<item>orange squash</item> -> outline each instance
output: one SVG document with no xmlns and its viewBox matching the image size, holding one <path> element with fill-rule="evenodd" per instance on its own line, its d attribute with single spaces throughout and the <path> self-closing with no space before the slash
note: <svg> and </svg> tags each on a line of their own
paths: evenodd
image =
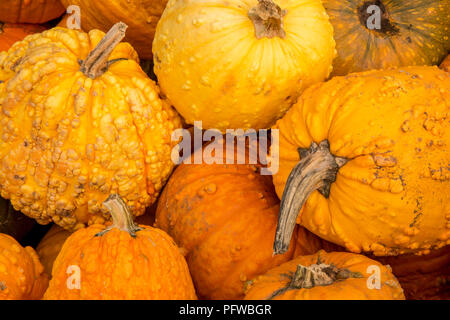
<svg viewBox="0 0 450 320">
<path fill-rule="evenodd" d="M 104 203 L 113 217 L 113 224 L 107 228 L 102 225 L 94 225 L 78 230 L 67 238 L 53 266 L 52 275 L 48 290 L 45 292 L 44 299 L 55 300 L 67 299 L 74 300 L 89 300 L 93 299 L 120 300 L 124 299 L 139 300 L 158 299 L 165 300 L 185 300 L 196 299 L 195 291 L 187 264 L 179 249 L 171 238 L 162 230 L 142 225 L 134 224 L 130 210 L 122 199 L 117 195 L 111 195 Z"/>
<path fill-rule="evenodd" d="M 330 252 L 320 251 L 313 255 L 301 256 L 272 269 L 265 274 L 257 277 L 249 282 L 246 291 L 245 300 L 374 300 L 405 300 L 403 290 L 395 277 L 388 268 L 373 260 L 361 255 L 343 252 Z M 379 279 L 371 277 L 377 268 L 379 272 Z M 377 288 L 377 279 L 380 283 Z"/>
<path fill-rule="evenodd" d="M 18 24 L 6 23 L 0 22 L 0 51 L 6 51 L 15 43 L 24 39 L 28 35 L 44 31 L 46 29 L 44 26 L 33 24 Z"/>
<path fill-rule="evenodd" d="M 277 124 L 274 129 L 280 129 L 279 169 L 273 179 L 277 193 L 282 199 L 275 248 L 275 252 L 283 252 L 287 249 L 296 221 L 321 238 L 341 246 L 352 252 L 372 252 L 378 256 L 418 253 L 425 254 L 449 244 L 450 238 L 449 222 L 450 184 L 447 147 L 450 143 L 450 126 L 447 120 L 450 106 L 450 74 L 433 66 L 421 66 L 357 73 L 335 78 L 306 90 L 299 100 Z"/>
<path fill-rule="evenodd" d="M 37 246 L 36 251 L 44 268 L 45 272 L 49 275 L 52 275 L 52 270 L 53 264 L 67 238 L 72 234 L 68 231 L 54 224 L 41 240 Z"/>
<path fill-rule="evenodd" d="M 123 197 L 135 216 L 142 215 L 147 207 L 154 202 L 175 165 L 171 159 L 171 150 L 177 143 L 171 140 L 171 132 L 181 126 L 180 118 L 166 99 L 159 96 L 159 87 L 140 69 L 138 55 L 128 43 L 120 43 L 125 35 L 126 25 L 118 22 L 107 35 L 97 29 L 86 32 L 57 27 L 31 36 L 16 44 L 7 52 L 0 52 L 0 94 L 0 192 L 3 197 L 11 200 L 13 207 L 42 224 L 53 222 L 68 230 L 75 230 L 94 223 L 104 223 L 110 217 L 101 204 L 110 194 L 117 193 Z"/>
<path fill-rule="evenodd" d="M 0 0 L 0 21 L 15 23 L 35 23 L 37 24 L 46 22 L 58 18 L 64 13 L 65 9 L 59 0 Z"/>
<path fill-rule="evenodd" d="M 246 281 L 290 259 L 293 253 L 293 248 L 283 255 L 272 257 L 272 248 L 279 206 L 279 201 L 274 191 L 270 176 L 260 176 L 261 165 L 257 164 L 209 164 L 213 160 L 207 152 L 203 152 L 203 164 L 181 164 L 174 172 L 164 190 L 158 203 L 155 226 L 169 233 L 184 252 L 199 296 L 204 299 L 242 299 L 244 295 L 244 286 Z M 240 156 L 247 157 L 246 163 L 248 163 L 248 151 L 234 149 L 231 155 L 223 151 L 224 163 L 236 163 L 232 160 Z M 201 148 L 192 155 L 192 162 L 201 152 Z"/>
<path fill-rule="evenodd" d="M 48 285 L 48 277 L 39 259 L 37 254 L 32 247 L 22 247 L 15 239 L 8 235 L 0 233 L 0 300 L 39 300 L 43 295 Z"/>
<path fill-rule="evenodd" d="M 71 5 L 76 5 L 80 7 L 81 28 L 84 30 L 98 29 L 105 32 L 109 30 L 113 24 L 120 20 L 125 23 L 130 27 L 125 40 L 131 43 L 138 53 L 141 59 L 152 59 L 152 43 L 156 27 L 160 17 L 166 6 L 167 0 L 94 0 L 62 0 L 61 2 L 67 7 Z"/>
</svg>

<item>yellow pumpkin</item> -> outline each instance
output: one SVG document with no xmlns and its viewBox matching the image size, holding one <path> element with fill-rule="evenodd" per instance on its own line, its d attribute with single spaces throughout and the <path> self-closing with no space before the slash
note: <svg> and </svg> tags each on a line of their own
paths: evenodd
<svg viewBox="0 0 450 320">
<path fill-rule="evenodd" d="M 146 207 L 153 203 L 174 166 L 171 157 L 171 151 L 176 142 L 171 142 L 171 132 L 181 126 L 180 118 L 165 99 L 160 97 L 157 85 L 141 70 L 136 52 L 128 43 L 119 43 L 125 35 L 126 25 L 118 22 L 107 35 L 96 29 L 88 33 L 58 27 L 39 34 L 32 35 L 17 43 L 7 52 L 0 53 L 0 94 L 0 192 L 3 197 L 11 200 L 14 208 L 44 224 L 52 221 L 68 230 L 78 229 L 88 224 L 103 223 L 111 218 L 101 203 L 112 193 L 120 194 L 130 208 L 134 216 L 142 215 Z"/>
<path fill-rule="evenodd" d="M 434 66 L 422 66 L 351 74 L 345 77 L 336 77 L 331 80 L 309 88 L 273 129 L 280 129 L 279 154 L 279 171 L 273 178 L 277 193 L 282 199 L 275 248 L 275 252 L 284 252 L 287 248 L 296 221 L 320 237 L 344 247 L 353 252 L 367 251 L 379 255 L 397 255 L 407 253 L 426 253 L 450 243 L 450 172 L 448 166 L 449 161 L 450 129 L 448 118 L 450 107 L 450 74 Z"/>
<path fill-rule="evenodd" d="M 332 69 L 331 65 L 335 54 L 335 43 L 333 37 L 333 30 L 320 0 L 257 0 L 213 0 L 206 3 L 202 0 L 182 1 L 170 0 L 158 24 L 153 44 L 154 70 L 162 90 L 168 97 L 182 116 L 191 124 L 197 120 L 202 120 L 204 129 L 216 128 L 223 132 L 227 129 L 248 128 L 258 129 L 271 127 L 296 100 L 303 89 L 328 77 Z"/>
</svg>

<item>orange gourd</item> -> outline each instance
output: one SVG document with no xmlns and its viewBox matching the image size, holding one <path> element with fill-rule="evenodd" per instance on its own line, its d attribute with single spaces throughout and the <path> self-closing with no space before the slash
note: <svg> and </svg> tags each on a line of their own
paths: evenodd
<svg viewBox="0 0 450 320">
<path fill-rule="evenodd" d="M 0 300 L 39 300 L 43 295 L 48 285 L 48 277 L 34 249 L 30 247 L 22 247 L 15 239 L 8 235 L 0 233 Z"/>
<path fill-rule="evenodd" d="M 448 170 L 448 151 L 446 147 L 450 144 L 450 128 L 447 119 L 450 106 L 450 75 L 434 66 L 422 66 L 356 73 L 343 77 L 336 77 L 329 81 L 312 87 L 305 92 L 284 118 L 280 120 L 274 128 L 280 130 L 279 170 L 273 179 L 277 193 L 282 199 L 275 248 L 275 252 L 284 252 L 289 245 L 291 235 L 296 221 L 321 238 L 344 247 L 351 252 L 372 252 L 376 255 L 397 255 L 411 253 L 425 254 L 448 244 L 450 240 L 449 220 L 450 186 L 450 174 Z"/>
<path fill-rule="evenodd" d="M 159 300 L 187 300 L 196 299 L 195 291 L 186 262 L 179 249 L 171 238 L 162 230 L 142 225 L 134 224 L 131 213 L 123 200 L 118 195 L 111 195 L 104 204 L 110 211 L 114 222 L 110 227 L 106 228 L 102 225 L 93 225 L 75 232 L 67 238 L 53 266 L 52 278 L 43 299 L 56 300 L 66 299 L 75 300 L 89 300 L 94 299 L 119 300 L 123 299 L 140 300 L 154 299 Z M 68 271 L 72 270 L 73 282 L 68 281 Z M 68 287 L 68 282 L 74 285 Z"/>
<path fill-rule="evenodd" d="M 134 216 L 142 215 L 147 207 L 154 202 L 174 166 L 170 153 L 176 142 L 171 140 L 171 132 L 181 126 L 181 119 L 167 101 L 159 95 L 159 87 L 140 69 L 138 55 L 128 43 L 120 43 L 124 36 L 127 25 L 118 22 L 107 35 L 97 29 L 86 32 L 57 27 L 31 36 L 16 44 L 7 52 L 0 52 L 0 92 L 0 192 L 3 197 L 11 200 L 14 208 L 46 225 L 52 221 L 68 230 L 75 230 L 94 223 L 103 223 L 110 218 L 102 203 L 110 194 L 117 193 L 127 202 Z"/>
<path fill-rule="evenodd" d="M 113 24 L 118 21 L 122 21 L 130 27 L 125 40 L 131 43 L 138 53 L 141 59 L 152 59 L 152 43 L 158 21 L 166 6 L 167 0 L 98 0 L 94 1 L 90 0 L 62 0 L 61 2 L 67 7 L 71 5 L 76 5 L 80 7 L 81 28 L 84 30 L 98 29 L 105 32 L 110 29 Z"/>
<path fill-rule="evenodd" d="M 233 164 L 238 156 L 247 157 L 246 163 L 248 163 L 248 151 L 234 149 L 234 153 L 230 154 L 223 151 L 223 159 L 231 164 L 211 164 L 215 155 L 209 155 L 206 146 L 192 154 L 192 161 L 203 151 L 203 164 L 181 164 L 174 172 L 167 184 L 158 203 L 155 226 L 168 232 L 184 252 L 199 296 L 204 299 L 242 299 L 244 295 L 244 286 L 246 281 L 290 259 L 293 253 L 293 249 L 282 255 L 272 258 L 272 248 L 279 205 L 279 201 L 274 192 L 270 176 L 262 176 L 260 172 L 261 166 L 257 164 Z"/>
<path fill-rule="evenodd" d="M 59 17 L 63 14 L 65 10 L 60 1 L 61 0 L 2 0 L 0 3 L 0 21 L 15 23 L 34 23 L 38 24 L 50 21 Z"/>
<path fill-rule="evenodd" d="M 44 26 L 32 24 L 18 24 L 6 23 L 0 22 L 0 51 L 6 51 L 15 43 L 24 39 L 28 35 L 44 31 L 46 29 Z"/>
<path fill-rule="evenodd" d="M 403 290 L 395 277 L 387 267 L 362 255 L 343 252 L 330 252 L 320 251 L 313 255 L 301 256 L 272 269 L 265 274 L 257 277 L 249 282 L 246 292 L 245 300 L 259 300 L 263 299 L 270 300 L 405 300 Z M 370 278 L 378 267 L 380 279 Z M 379 279 L 379 289 L 376 286 Z"/>
</svg>

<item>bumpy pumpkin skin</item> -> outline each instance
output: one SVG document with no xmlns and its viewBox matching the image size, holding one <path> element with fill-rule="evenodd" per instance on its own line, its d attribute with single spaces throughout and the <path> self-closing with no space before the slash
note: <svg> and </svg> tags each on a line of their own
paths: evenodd
<svg viewBox="0 0 450 320">
<path fill-rule="evenodd" d="M 48 277 L 34 249 L 30 247 L 23 248 L 15 239 L 8 235 L 0 233 L 0 300 L 39 300 L 43 295 L 48 285 Z"/>
<path fill-rule="evenodd" d="M 419 65 L 436 65 L 446 56 L 450 46 L 449 32 L 450 28 L 450 19 L 447 18 L 450 11 L 450 0 L 411 0 L 405 1 L 395 0 L 391 1 L 385 0 L 351 0 L 347 1 L 335 0 L 322 0 L 333 25 L 338 55 L 333 63 L 333 76 L 374 69 L 385 69 L 389 67 L 395 67 Z M 377 5 L 381 10 L 381 29 L 368 30 L 367 25 L 367 20 L 374 13 L 366 13 L 369 5 Z"/>
<path fill-rule="evenodd" d="M 272 257 L 272 248 L 279 206 L 279 202 L 273 188 L 270 176 L 262 176 L 259 172 L 259 165 L 231 164 L 207 164 L 182 164 L 173 173 L 162 193 L 157 208 L 155 226 L 168 232 L 184 252 L 199 296 L 204 299 L 242 299 L 244 295 L 244 288 L 246 281 L 292 258 L 295 236 L 292 242 L 292 249 L 282 255 Z M 205 152 L 203 160 L 207 163 L 211 160 Z M 199 150 L 192 156 L 194 157 L 203 150 Z M 224 160 L 228 157 L 224 153 Z"/>
<path fill-rule="evenodd" d="M 191 124 L 197 120 L 203 120 L 203 129 L 215 128 L 223 132 L 227 129 L 268 128 L 275 123 L 296 100 L 302 90 L 313 83 L 324 80 L 331 71 L 331 65 L 335 52 L 332 26 L 320 1 L 275 0 L 276 4 L 287 12 L 283 19 L 283 28 L 286 34 L 285 38 L 278 36 L 272 38 L 264 37 L 257 39 L 254 24 L 248 15 L 250 10 L 258 5 L 258 0 L 209 1 L 195 0 L 187 2 L 172 0 L 169 1 L 158 25 L 153 44 L 155 71 L 162 90 L 173 103 L 178 112 Z"/>
<path fill-rule="evenodd" d="M 22 40 L 28 35 L 44 31 L 46 29 L 44 26 L 32 24 L 18 24 L 4 23 L 0 22 L 0 52 L 8 50 L 15 42 Z"/>
<path fill-rule="evenodd" d="M 166 100 L 159 98 L 159 89 L 139 67 L 137 54 L 128 43 L 120 43 L 109 56 L 109 60 L 125 58 L 110 65 L 106 73 L 93 80 L 80 71 L 79 59 L 83 60 L 105 34 L 95 29 L 88 34 L 81 31 L 56 28 L 31 36 L 16 44 L 7 52 L 0 53 L 0 80 L 5 80 L 0 85 L 0 161 L 0 190 L 3 197 L 10 199 L 16 209 L 44 224 L 52 221 L 69 230 L 78 229 L 88 224 L 101 223 L 110 218 L 100 204 L 112 193 L 119 193 L 136 216 L 143 214 L 146 207 L 153 203 L 174 166 L 171 157 L 171 150 L 175 143 L 171 141 L 171 131 L 182 126 L 179 117 Z"/>
<path fill-rule="evenodd" d="M 0 21 L 14 23 L 33 23 L 37 24 L 46 22 L 58 18 L 63 14 L 65 10 L 60 1 L 61 0 L 2 0 L 0 3 Z"/>
<path fill-rule="evenodd" d="M 245 300 L 258 300 L 270 298 L 274 300 L 404 300 L 405 298 L 402 289 L 397 280 L 387 267 L 362 255 L 343 252 L 335 252 L 327 253 L 322 250 L 313 255 L 305 256 L 300 256 L 275 268 L 272 269 L 265 274 L 257 277 L 250 282 L 247 288 L 246 293 Z M 329 285 L 323 286 L 316 286 L 312 288 L 291 289 L 276 295 L 274 293 L 288 285 L 296 271 L 297 266 L 300 264 L 307 267 L 317 263 L 319 256 L 322 263 L 335 265 L 336 267 L 350 270 L 352 272 L 357 272 L 361 274 L 362 278 L 351 278 L 335 282 Z M 368 266 L 378 266 L 380 269 L 380 289 L 368 289 L 368 278 L 374 273 L 367 273 Z"/>
<path fill-rule="evenodd" d="M 53 266 L 52 278 L 49 287 L 44 296 L 46 300 L 145 300 L 189 300 L 196 299 L 196 295 L 185 259 L 172 239 L 162 230 L 141 225 L 143 230 L 137 232 L 135 239 L 127 232 L 115 228 L 101 236 L 95 236 L 104 229 L 104 225 L 93 225 L 77 231 L 66 240 Z M 72 265 L 78 266 L 80 270 L 80 289 L 67 289 L 67 283 L 68 275 L 65 270 Z"/>
<path fill-rule="evenodd" d="M 65 241 L 72 233 L 54 224 L 41 240 L 37 246 L 36 251 L 44 268 L 45 272 L 51 276 L 53 264 L 61 249 Z"/>
<path fill-rule="evenodd" d="M 440 67 L 442 69 L 445 71 L 450 72 L 450 55 L 448 55 L 441 64 Z"/>
<path fill-rule="evenodd" d="M 311 194 L 300 212 L 298 222 L 322 238 L 342 246 L 353 252 L 369 251 L 379 255 L 395 255 L 415 252 L 427 253 L 430 249 L 444 246 L 450 242 L 449 216 L 450 190 L 447 147 L 450 143 L 448 116 L 450 101 L 450 75 L 436 67 L 406 67 L 401 69 L 360 73 L 336 78 L 308 89 L 275 128 L 280 129 L 280 144 L 279 171 L 273 178 L 277 193 L 281 197 L 289 174 L 299 160 L 298 148 L 309 148 L 312 142 L 329 141 L 331 154 L 350 159 L 339 171 L 326 199 L 318 190 Z"/>
<path fill-rule="evenodd" d="M 109 30 L 113 24 L 119 21 L 126 23 L 129 27 L 125 40 L 131 43 L 138 53 L 140 58 L 145 59 L 152 59 L 152 43 L 158 21 L 166 5 L 167 0 L 94 0 L 60 0 L 65 6 L 76 5 L 80 7 L 81 11 L 81 28 L 84 30 L 98 29 L 105 32 Z"/>
</svg>

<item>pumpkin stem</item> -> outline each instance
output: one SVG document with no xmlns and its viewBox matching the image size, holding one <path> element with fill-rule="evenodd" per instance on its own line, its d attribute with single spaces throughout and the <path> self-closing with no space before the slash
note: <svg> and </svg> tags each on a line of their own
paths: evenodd
<svg viewBox="0 0 450 320">
<path fill-rule="evenodd" d="M 314 141 L 308 150 L 303 149 L 299 150 L 301 156 L 301 160 L 294 168 L 291 172 L 286 183 L 281 202 L 277 228 L 275 237 L 274 248 L 274 255 L 284 253 L 288 250 L 293 231 L 295 227 L 297 217 L 303 205 L 313 191 L 317 190 L 322 193 L 325 197 L 328 197 L 331 184 L 335 181 L 337 172 L 348 160 L 344 158 L 336 157 L 330 153 L 328 140 L 324 140 L 318 146 Z"/>
<path fill-rule="evenodd" d="M 94 79 L 100 76 L 107 71 L 110 64 L 117 61 L 123 60 L 125 59 L 117 59 L 110 61 L 107 61 L 111 53 L 118 44 L 122 41 L 125 36 L 125 32 L 128 27 L 125 23 L 119 22 L 114 25 L 107 33 L 94 49 L 90 52 L 86 59 L 80 63 L 80 71 L 88 77 Z"/>
<path fill-rule="evenodd" d="M 0 34 L 3 34 L 4 32 L 4 27 L 5 23 L 0 21 Z"/>
<path fill-rule="evenodd" d="M 101 236 L 109 231 L 114 228 L 116 228 L 123 231 L 127 231 L 132 237 L 136 237 L 136 232 L 143 229 L 134 224 L 133 217 L 127 205 L 121 197 L 117 194 L 111 194 L 103 204 L 110 212 L 113 219 L 113 225 L 104 230 L 95 236 Z"/>
<path fill-rule="evenodd" d="M 327 286 L 332 284 L 337 281 L 342 281 L 351 278 L 363 278 L 362 274 L 358 272 L 353 272 L 347 269 L 341 269 L 332 264 L 321 263 L 320 256 L 318 262 L 307 267 L 300 264 L 297 267 L 296 271 L 292 277 L 290 282 L 284 287 L 272 293 L 272 295 L 268 298 L 269 300 L 289 290 L 298 289 L 310 289 L 319 286 Z"/>
<path fill-rule="evenodd" d="M 287 14 L 287 10 L 283 10 L 276 4 L 271 0 L 258 0 L 259 2 L 257 6 L 250 9 L 248 13 L 248 17 L 252 20 L 255 28 L 255 34 L 257 39 L 260 39 L 264 37 L 271 38 L 276 37 L 285 38 L 286 34 L 283 28 L 283 17 Z"/>
</svg>

